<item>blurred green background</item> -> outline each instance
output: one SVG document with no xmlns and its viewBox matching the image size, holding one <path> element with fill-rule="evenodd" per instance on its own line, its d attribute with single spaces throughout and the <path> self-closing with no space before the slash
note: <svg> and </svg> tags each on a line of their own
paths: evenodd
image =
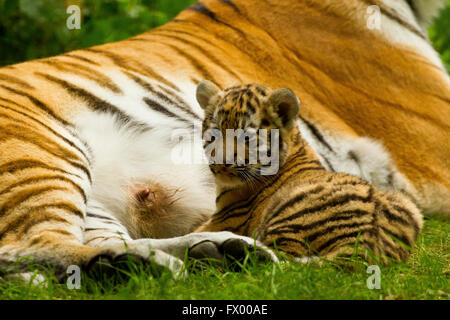
<svg viewBox="0 0 450 320">
<path fill-rule="evenodd" d="M 47 56 L 51 56 L 76 49 L 119 40 L 138 34 L 169 21 L 179 12 L 197 0 L 0 0 L 0 66 Z M 429 34 L 435 48 L 439 51 L 448 70 L 450 70 L 450 2 L 429 30 Z M 69 16 L 65 10 L 71 4 L 81 5 L 83 21 L 81 30 L 69 30 L 66 26 L 66 20 Z"/>
</svg>

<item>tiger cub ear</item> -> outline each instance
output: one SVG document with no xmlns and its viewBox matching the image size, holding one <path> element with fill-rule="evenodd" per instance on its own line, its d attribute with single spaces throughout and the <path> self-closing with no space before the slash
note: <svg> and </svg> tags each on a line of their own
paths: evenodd
<svg viewBox="0 0 450 320">
<path fill-rule="evenodd" d="M 280 122 L 282 127 L 290 128 L 294 122 L 298 114 L 300 106 L 300 101 L 296 96 L 290 89 L 286 88 L 282 88 L 280 89 L 274 90 L 267 100 L 273 117 L 276 122 Z M 277 119 L 280 121 L 276 121 Z"/>
<path fill-rule="evenodd" d="M 203 80 L 198 84 L 196 92 L 196 98 L 199 104 L 202 108 L 202 109 L 206 109 L 208 106 L 210 102 L 211 98 L 218 94 L 220 92 L 220 88 L 210 81 L 206 80 Z"/>
</svg>

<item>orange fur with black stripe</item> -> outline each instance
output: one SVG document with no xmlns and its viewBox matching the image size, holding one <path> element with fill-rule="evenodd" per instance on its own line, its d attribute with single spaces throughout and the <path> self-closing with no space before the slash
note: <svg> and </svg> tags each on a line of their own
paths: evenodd
<svg viewBox="0 0 450 320">
<path fill-rule="evenodd" d="M 238 143 L 245 144 L 246 154 L 235 153 L 234 158 L 225 164 L 213 162 L 210 166 L 216 178 L 217 188 L 217 211 L 197 232 L 226 230 L 253 237 L 268 246 L 272 246 L 295 257 L 316 256 L 331 258 L 358 255 L 387 264 L 393 261 L 405 261 L 422 227 L 422 217 L 417 207 L 408 197 L 398 192 L 382 192 L 362 179 L 343 173 L 332 173 L 325 170 L 308 144 L 303 140 L 295 123 L 299 107 L 299 101 L 289 89 L 274 90 L 260 85 L 242 85 L 222 91 L 211 82 L 205 81 L 199 84 L 197 94 L 200 104 L 206 110 L 202 133 L 215 129 L 223 133 L 223 146 L 237 150 Z M 267 140 L 271 138 L 272 130 L 279 130 L 279 148 L 267 148 L 272 156 L 278 152 L 279 170 L 273 174 L 264 174 L 261 160 L 251 163 L 251 131 L 268 130 Z M 240 130 L 249 135 L 249 142 L 230 140 L 224 133 L 229 129 Z M 264 140 L 258 139 L 258 148 L 266 148 Z M 219 142 L 214 139 L 213 143 L 217 146 Z"/>
<path fill-rule="evenodd" d="M 367 136 L 382 142 L 402 173 L 412 183 L 410 192 L 425 214 L 449 216 L 450 212 L 450 129 L 450 83 L 449 78 L 412 14 L 403 16 L 382 1 L 354 0 L 337 1 L 325 0 L 287 1 L 204 0 L 183 11 L 177 18 L 163 26 L 127 40 L 0 68 L 0 257 L 10 261 L 31 254 L 43 261 L 60 261 L 62 265 L 86 263 L 106 249 L 86 245 L 86 223 L 89 200 L 96 191 L 92 173 L 98 159 L 91 159 L 90 150 L 92 146 L 82 134 L 75 120 L 86 115 L 114 116 L 117 122 L 135 127 L 136 134 L 151 132 L 147 123 L 163 128 L 173 124 L 188 124 L 201 119 L 193 99 L 196 86 L 201 79 L 210 79 L 223 88 L 239 83 L 263 83 L 273 87 L 289 87 L 301 98 L 304 106 L 299 114 L 330 144 L 344 137 L 355 138 Z M 383 16 L 381 31 L 366 28 L 367 6 L 378 4 Z M 382 28 L 392 25 L 392 38 Z M 152 123 L 157 114 L 164 118 L 158 123 Z M 120 216 L 119 221 L 125 225 L 130 221 Z M 148 96 L 143 99 L 135 97 L 143 92 Z M 172 187 L 177 187 L 178 180 L 174 178 Z M 130 223 L 128 230 L 139 227 Z M 100 123 L 95 117 L 93 128 Z M 150 109 L 143 115 L 143 107 Z"/>
</svg>

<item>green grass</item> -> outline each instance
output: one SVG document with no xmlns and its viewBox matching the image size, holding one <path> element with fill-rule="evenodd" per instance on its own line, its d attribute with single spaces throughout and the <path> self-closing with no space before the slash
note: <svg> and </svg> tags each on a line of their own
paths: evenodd
<svg viewBox="0 0 450 320">
<path fill-rule="evenodd" d="M 414 251 L 407 263 L 381 268 L 381 289 L 368 289 L 366 283 L 368 276 L 365 268 L 353 272 L 342 270 L 330 264 L 320 267 L 312 265 L 261 263 L 254 263 L 251 258 L 245 263 L 241 272 L 234 272 L 217 267 L 209 266 L 200 271 L 192 270 L 186 280 L 174 280 L 169 272 L 164 271 L 157 277 L 152 276 L 151 266 L 133 265 L 134 269 L 125 275 L 121 273 L 112 277 L 102 279 L 83 276 L 80 290 L 69 290 L 66 285 L 49 281 L 47 289 L 18 281 L 0 282 L 0 299 L 173 299 L 330 299 L 450 299 L 450 281 L 449 252 L 450 222 L 431 219 L 427 219 Z"/>
</svg>

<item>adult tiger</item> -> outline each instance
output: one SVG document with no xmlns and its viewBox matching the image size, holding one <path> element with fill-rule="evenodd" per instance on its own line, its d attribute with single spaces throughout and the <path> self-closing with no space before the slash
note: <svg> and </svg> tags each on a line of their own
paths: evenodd
<svg viewBox="0 0 450 320">
<path fill-rule="evenodd" d="M 195 100 L 195 88 L 200 79 L 212 80 L 223 88 L 238 83 L 258 82 L 269 86 L 292 88 L 303 101 L 300 128 L 326 169 L 356 174 L 383 188 L 400 188 L 410 192 L 427 215 L 450 215 L 449 126 L 450 80 L 422 29 L 443 1 L 408 1 L 354 0 L 338 1 L 289 0 L 283 1 L 205 0 L 189 7 L 170 23 L 131 39 L 2 68 L 0 74 L 0 254 L 3 264 L 27 255 L 58 265 L 62 274 L 68 264 L 89 264 L 97 258 L 118 259 L 125 253 L 124 240 L 132 253 L 150 260 L 149 248 L 153 248 L 160 263 L 171 263 L 176 270 L 185 248 L 191 248 L 195 257 L 198 243 L 213 243 L 211 254 L 217 256 L 241 240 L 250 244 L 251 239 L 234 236 L 229 233 L 193 234 L 183 235 L 196 227 L 214 208 L 214 188 L 206 165 L 174 165 L 171 158 L 173 148 L 190 142 L 171 139 L 174 131 L 193 129 L 203 116 Z M 133 187 L 146 185 L 144 196 L 149 195 L 152 188 L 159 193 L 155 214 L 168 213 L 166 217 L 155 219 L 159 226 L 155 229 L 148 215 L 128 211 L 129 202 L 137 200 Z M 382 17 L 378 29 L 367 27 L 368 6 L 376 5 Z M 390 153 L 396 166 L 382 147 L 365 136 L 381 141 Z M 202 154 L 201 144 L 195 144 L 194 153 Z M 179 236 L 168 241 L 148 238 Z"/>
</svg>

